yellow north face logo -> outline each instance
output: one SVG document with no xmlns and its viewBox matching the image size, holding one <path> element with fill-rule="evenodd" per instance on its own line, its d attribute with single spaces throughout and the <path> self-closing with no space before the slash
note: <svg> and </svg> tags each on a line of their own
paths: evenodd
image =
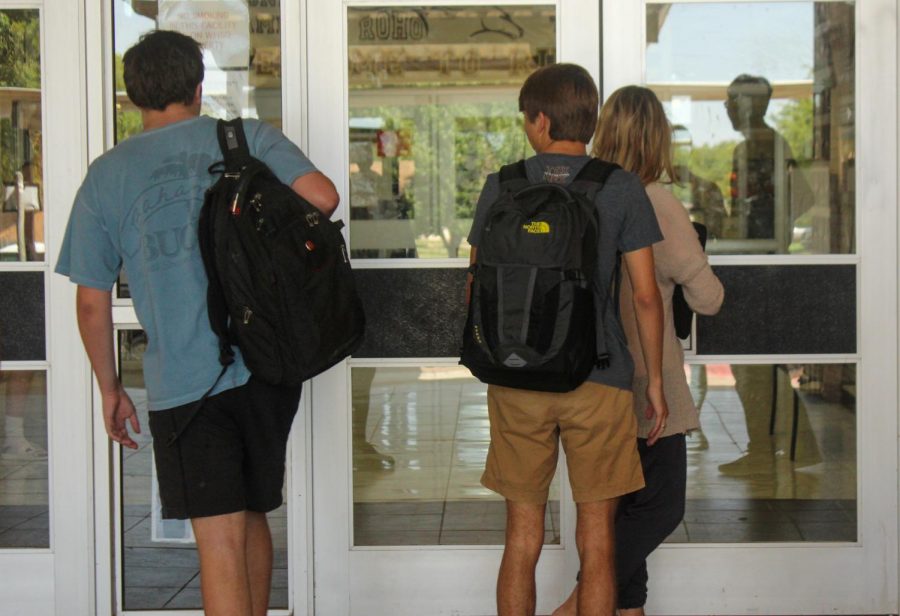
<svg viewBox="0 0 900 616">
<path fill-rule="evenodd" d="M 549 223 L 541 221 L 533 221 L 523 225 L 523 229 L 530 234 L 550 234 L 550 227 Z"/>
</svg>

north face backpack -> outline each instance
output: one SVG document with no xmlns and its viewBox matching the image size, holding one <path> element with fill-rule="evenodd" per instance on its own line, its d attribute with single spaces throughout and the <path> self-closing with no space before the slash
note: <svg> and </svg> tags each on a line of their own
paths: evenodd
<svg viewBox="0 0 900 616">
<path fill-rule="evenodd" d="M 220 342 L 220 362 L 224 367 L 233 362 L 233 345 L 237 345 L 250 372 L 263 381 L 278 385 L 298 385 L 341 361 L 361 345 L 365 321 L 341 231 L 342 222 L 328 220 L 320 211 L 280 181 L 264 163 L 250 155 L 240 118 L 227 122 L 220 120 L 216 128 L 224 160 L 210 167 L 210 172 L 222 175 L 206 193 L 199 224 L 200 247 L 209 282 L 207 295 L 210 323 Z"/>
<path fill-rule="evenodd" d="M 599 221 L 593 201 L 616 165 L 593 158 L 568 186 L 556 183 L 529 183 L 523 161 L 500 168 L 500 195 L 490 208 L 470 272 L 473 276 L 467 322 L 464 331 L 460 362 L 484 383 L 539 391 L 564 392 L 573 390 L 584 382 L 594 367 L 607 367 L 609 362 L 602 322 L 607 303 L 598 299 L 595 277 L 598 258 Z"/>
</svg>

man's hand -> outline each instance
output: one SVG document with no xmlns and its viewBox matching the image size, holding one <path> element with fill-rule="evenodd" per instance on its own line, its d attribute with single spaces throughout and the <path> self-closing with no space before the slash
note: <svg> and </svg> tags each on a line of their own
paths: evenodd
<svg viewBox="0 0 900 616">
<path fill-rule="evenodd" d="M 652 419 L 655 417 L 654 427 L 649 431 L 647 442 L 648 446 L 654 445 L 665 430 L 667 420 L 669 413 L 663 393 L 661 384 L 657 385 L 650 384 L 647 388 L 646 393 L 648 404 L 645 414 L 647 419 Z"/>
<path fill-rule="evenodd" d="M 127 428 L 127 423 L 130 422 L 133 433 L 140 433 L 141 429 L 135 408 L 132 401 L 121 385 L 110 392 L 101 392 L 104 423 L 107 433 L 112 440 L 132 449 L 137 449 L 138 445 L 131 437 Z"/>
</svg>

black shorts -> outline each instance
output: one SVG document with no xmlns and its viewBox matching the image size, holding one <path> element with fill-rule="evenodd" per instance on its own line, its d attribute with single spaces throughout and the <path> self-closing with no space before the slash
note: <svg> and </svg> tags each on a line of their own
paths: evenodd
<svg viewBox="0 0 900 616">
<path fill-rule="evenodd" d="M 196 402 L 165 410 L 150 412 L 150 422 L 163 518 L 184 519 L 219 515 L 241 511 L 268 512 L 278 508 L 283 502 L 282 489 L 285 471 L 285 455 L 288 436 L 299 403 L 300 387 L 284 387 L 269 385 L 251 377 L 247 384 L 209 397 L 175 442 L 170 444 L 170 435 L 185 421 Z"/>
</svg>

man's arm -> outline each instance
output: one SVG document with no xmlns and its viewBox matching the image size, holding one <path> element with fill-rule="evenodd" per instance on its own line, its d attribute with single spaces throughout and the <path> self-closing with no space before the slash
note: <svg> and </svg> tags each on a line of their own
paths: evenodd
<svg viewBox="0 0 900 616">
<path fill-rule="evenodd" d="M 633 286 L 633 302 L 644 361 L 647 369 L 649 382 L 646 393 L 650 406 L 645 413 L 648 419 L 655 415 L 655 423 L 648 435 L 648 445 L 653 445 L 662 433 L 665 427 L 668 411 L 662 388 L 662 367 L 664 315 L 660 293 L 656 282 L 652 247 L 647 247 L 624 253 L 624 260 Z"/>
<path fill-rule="evenodd" d="M 77 289 L 76 303 L 77 319 L 83 343 L 98 381 L 102 399 L 103 417 L 107 433 L 111 439 L 127 447 L 134 449 L 138 447 L 128 433 L 126 421 L 130 421 L 134 433 L 140 433 L 140 427 L 136 412 L 132 402 L 122 386 L 117 374 L 113 342 L 113 329 L 111 305 L 111 292 L 79 285 Z"/>
<path fill-rule="evenodd" d="M 339 196 L 331 180 L 320 172 L 314 171 L 297 178 L 292 184 L 292 189 L 298 194 L 322 212 L 326 217 L 330 217 L 337 207 L 340 201 Z"/>
</svg>

